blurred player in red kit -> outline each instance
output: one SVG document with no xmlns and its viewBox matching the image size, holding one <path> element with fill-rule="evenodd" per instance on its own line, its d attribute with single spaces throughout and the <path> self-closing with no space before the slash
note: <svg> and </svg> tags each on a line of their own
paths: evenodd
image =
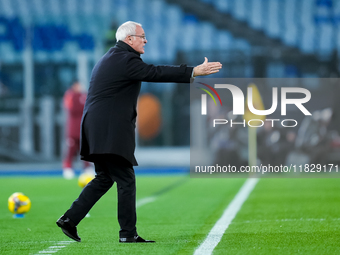
<svg viewBox="0 0 340 255">
<path fill-rule="evenodd" d="M 80 146 L 80 127 L 83 111 L 84 106 L 86 99 L 86 93 L 83 93 L 81 83 L 78 81 L 74 81 L 69 89 L 65 92 L 63 100 L 64 106 L 67 113 L 66 132 L 66 155 L 63 161 L 63 175 L 65 179 L 71 179 L 75 176 L 74 171 L 72 168 L 72 164 L 73 160 L 78 154 Z M 89 162 L 83 160 L 85 171 L 93 171 Z"/>
</svg>

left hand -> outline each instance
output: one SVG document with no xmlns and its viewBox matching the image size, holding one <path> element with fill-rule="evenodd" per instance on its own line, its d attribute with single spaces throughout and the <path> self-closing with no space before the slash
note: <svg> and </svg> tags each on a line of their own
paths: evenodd
<svg viewBox="0 0 340 255">
<path fill-rule="evenodd" d="M 219 68 L 220 70 L 222 68 L 222 64 L 219 62 L 208 62 L 208 60 L 205 56 L 205 60 L 202 64 L 195 67 L 194 66 L 194 70 L 193 77 L 198 76 L 204 76 L 219 72 Z"/>
</svg>

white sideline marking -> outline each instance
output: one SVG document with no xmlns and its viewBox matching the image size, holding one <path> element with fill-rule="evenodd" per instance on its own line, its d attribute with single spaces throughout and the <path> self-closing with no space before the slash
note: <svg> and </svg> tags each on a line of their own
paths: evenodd
<svg viewBox="0 0 340 255">
<path fill-rule="evenodd" d="M 214 249 L 220 241 L 224 233 L 238 212 L 241 208 L 243 204 L 247 199 L 250 194 L 256 185 L 259 180 L 255 178 L 248 179 L 243 185 L 239 191 L 231 202 L 225 210 L 223 214 L 219 220 L 215 224 L 202 244 L 195 251 L 194 255 L 207 255 L 212 253 Z"/>
<path fill-rule="evenodd" d="M 140 199 L 136 202 L 136 208 L 140 207 L 144 205 L 152 202 L 156 200 L 156 197 L 154 196 L 150 196 L 152 197 L 148 197 Z"/>
<path fill-rule="evenodd" d="M 57 252 L 63 248 L 67 247 L 65 246 L 71 243 L 76 242 L 74 241 L 60 241 L 58 242 L 54 242 L 54 245 L 51 246 L 43 250 L 36 253 L 36 255 L 43 254 L 47 255 L 49 254 L 51 255 Z"/>
</svg>

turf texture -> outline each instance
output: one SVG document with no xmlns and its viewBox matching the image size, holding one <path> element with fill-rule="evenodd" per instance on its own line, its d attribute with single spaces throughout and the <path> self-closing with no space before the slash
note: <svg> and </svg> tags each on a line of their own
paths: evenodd
<svg viewBox="0 0 340 255">
<path fill-rule="evenodd" d="M 76 179 L 68 181 L 58 177 L 1 177 L 0 182 L 0 254 L 47 254 L 50 247 L 61 247 L 53 250 L 57 254 L 192 254 L 204 239 L 243 184 L 246 179 L 195 179 L 183 175 L 171 176 L 137 176 L 137 200 L 154 196 L 155 200 L 137 208 L 137 228 L 139 235 L 147 239 L 157 240 L 155 244 L 118 244 L 117 197 L 115 185 L 92 209 L 89 218 L 85 218 L 78 226 L 78 232 L 82 239 L 80 243 L 72 242 L 62 247 L 59 242 L 71 240 L 62 233 L 55 223 L 81 191 Z M 260 180 L 228 228 L 214 251 L 214 254 L 340 254 L 340 179 L 271 179 Z M 7 208 L 7 199 L 13 192 L 22 192 L 32 200 L 32 208 L 23 219 L 14 219 Z"/>
</svg>

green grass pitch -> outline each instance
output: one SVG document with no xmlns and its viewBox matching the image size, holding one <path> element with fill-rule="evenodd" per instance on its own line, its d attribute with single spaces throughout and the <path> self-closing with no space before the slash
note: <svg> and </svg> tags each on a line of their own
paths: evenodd
<svg viewBox="0 0 340 255">
<path fill-rule="evenodd" d="M 180 175 L 179 176 L 137 176 L 137 200 L 152 196 L 156 198 L 153 202 L 138 207 L 137 212 L 138 219 L 137 226 L 138 233 L 144 238 L 156 240 L 156 244 L 118 244 L 117 202 L 115 185 L 92 209 L 89 218 L 85 218 L 78 226 L 78 232 L 82 239 L 81 243 L 71 242 L 53 254 L 192 254 L 204 239 L 243 184 L 246 179 L 195 179 Z M 256 186 L 228 228 L 214 251 L 214 254 L 340 254 L 340 179 L 261 179 Z M 61 241 L 70 241 L 54 223 L 81 192 L 76 179 L 69 181 L 56 177 L 0 177 L 0 254 L 46 254 L 49 247 L 59 246 Z M 31 211 L 22 219 L 14 219 L 7 207 L 7 199 L 13 192 L 22 192 L 31 198 L 32 204 Z"/>
</svg>

